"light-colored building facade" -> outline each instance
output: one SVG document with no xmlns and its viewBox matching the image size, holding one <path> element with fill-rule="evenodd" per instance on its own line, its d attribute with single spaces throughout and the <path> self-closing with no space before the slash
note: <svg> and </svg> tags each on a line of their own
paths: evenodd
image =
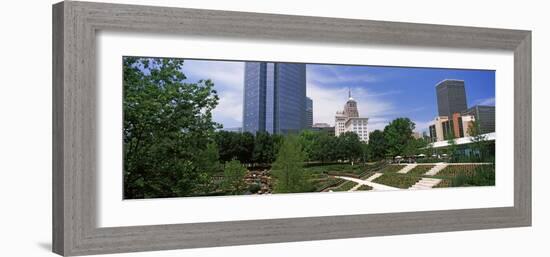
<svg viewBox="0 0 550 257">
<path fill-rule="evenodd" d="M 359 137 L 361 141 L 368 142 L 368 131 L 367 127 L 368 123 L 368 118 L 364 117 L 359 117 L 359 111 L 358 113 L 357 103 L 351 96 L 351 91 L 349 91 L 348 100 L 345 105 L 343 111 L 337 111 L 335 117 L 335 136 L 338 136 L 346 132 L 352 132 L 356 133 Z"/>
<path fill-rule="evenodd" d="M 453 113 L 451 120 L 446 116 L 437 116 L 429 127 L 429 135 L 432 141 L 435 142 L 448 140 L 452 138 L 461 138 L 470 136 L 469 132 L 469 128 L 473 123 L 475 121 L 475 117 L 472 115 L 462 115 L 459 113 Z"/>
<path fill-rule="evenodd" d="M 361 141 L 368 142 L 368 132 L 367 128 L 368 122 L 368 118 L 356 117 L 350 117 L 352 118 L 348 118 L 345 124 L 345 132 L 352 132 L 356 133 L 359 137 Z"/>
</svg>

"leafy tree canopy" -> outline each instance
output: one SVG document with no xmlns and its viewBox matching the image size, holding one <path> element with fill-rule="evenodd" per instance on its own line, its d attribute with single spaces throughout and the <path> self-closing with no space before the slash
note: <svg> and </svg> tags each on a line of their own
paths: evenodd
<svg viewBox="0 0 550 257">
<path fill-rule="evenodd" d="M 168 197 L 192 195 L 204 184 L 205 172 L 200 162 L 205 159 L 201 152 L 207 149 L 208 144 L 212 142 L 212 135 L 219 125 L 212 121 L 212 111 L 218 103 L 218 97 L 211 80 L 201 80 L 196 83 L 185 83 L 186 78 L 182 70 L 184 63 L 182 59 L 123 57 L 123 85 L 124 95 L 123 106 L 124 116 L 123 129 L 124 151 L 124 192 L 125 198 Z"/>
</svg>

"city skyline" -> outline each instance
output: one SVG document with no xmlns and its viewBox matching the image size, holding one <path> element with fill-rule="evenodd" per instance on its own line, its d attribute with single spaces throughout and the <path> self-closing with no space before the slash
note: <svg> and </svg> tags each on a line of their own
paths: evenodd
<svg viewBox="0 0 550 257">
<path fill-rule="evenodd" d="M 355 99 L 358 103 L 360 113 L 364 116 L 369 118 L 369 130 L 381 129 L 393 119 L 399 117 L 408 117 L 416 123 L 417 131 L 422 132 L 427 130 L 429 124 L 438 113 L 435 89 L 436 84 L 445 79 L 453 79 L 464 80 L 466 87 L 466 96 L 469 108 L 475 105 L 489 105 L 494 106 L 495 92 L 495 76 L 494 71 L 482 70 L 469 70 L 426 68 L 416 68 L 311 64 L 306 64 L 306 95 L 313 100 L 313 123 L 327 123 L 334 126 L 334 113 L 342 108 L 348 97 L 348 90 L 352 90 Z M 220 97 L 220 102 L 213 114 L 215 121 L 221 124 L 226 128 L 242 127 L 242 122 L 244 79 L 244 62 L 230 61 L 186 60 L 182 70 L 186 74 L 188 82 L 195 82 L 200 79 L 210 79 L 215 83 L 215 87 Z"/>
</svg>

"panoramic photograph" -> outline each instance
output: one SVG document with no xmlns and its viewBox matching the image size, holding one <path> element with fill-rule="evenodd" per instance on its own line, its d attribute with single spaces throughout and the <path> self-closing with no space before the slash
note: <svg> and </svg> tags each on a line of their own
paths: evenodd
<svg viewBox="0 0 550 257">
<path fill-rule="evenodd" d="M 495 70 L 454 69 L 426 67 L 406 67 L 220 60 L 124 56 L 123 61 L 123 176 L 124 199 L 253 195 L 264 195 L 288 193 L 320 193 L 390 191 L 395 190 L 436 190 L 454 187 L 495 186 Z"/>
</svg>

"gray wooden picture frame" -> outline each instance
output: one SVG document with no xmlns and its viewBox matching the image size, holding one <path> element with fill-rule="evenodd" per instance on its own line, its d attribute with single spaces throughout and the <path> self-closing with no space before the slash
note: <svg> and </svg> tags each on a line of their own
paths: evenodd
<svg viewBox="0 0 550 257">
<path fill-rule="evenodd" d="M 53 5 L 53 252 L 63 255 L 79 255 L 252 244 L 420 233 L 529 226 L 531 225 L 531 31 L 434 25 L 362 20 L 327 18 L 159 7 L 66 1 Z M 501 140 L 514 140 L 514 206 L 510 207 L 356 215 L 201 223 L 99 228 L 96 224 L 96 100 L 96 34 L 99 30 L 163 33 L 268 40 L 280 40 L 302 42 L 324 42 L 354 44 L 373 44 L 514 51 L 514 137 Z"/>
</svg>

